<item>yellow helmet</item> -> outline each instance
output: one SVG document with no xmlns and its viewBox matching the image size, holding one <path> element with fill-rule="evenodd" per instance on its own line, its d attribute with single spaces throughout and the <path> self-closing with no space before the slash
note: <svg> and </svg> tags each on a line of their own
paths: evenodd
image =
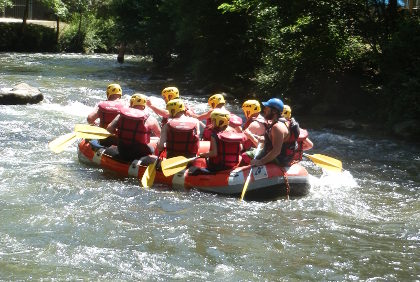
<svg viewBox="0 0 420 282">
<path fill-rule="evenodd" d="M 113 95 L 117 95 L 122 96 L 122 89 L 120 85 L 118 84 L 109 84 L 107 88 L 107 98 L 109 98 L 109 96 Z"/>
<path fill-rule="evenodd" d="M 225 104 L 225 100 L 223 95 L 221 94 L 215 94 L 211 96 L 210 96 L 208 100 L 208 104 L 209 104 L 212 109 L 213 107 L 213 109 L 217 107 L 217 105 L 221 104 Z"/>
<path fill-rule="evenodd" d="M 256 113 L 260 113 L 261 112 L 261 108 L 260 103 L 256 100 L 248 100 L 243 103 L 242 108 L 246 117 L 247 118 L 248 118 L 254 114 Z"/>
<path fill-rule="evenodd" d="M 291 117 L 291 110 L 290 106 L 286 105 L 285 104 L 283 109 L 282 116 L 283 117 L 287 119 L 290 119 Z"/>
<path fill-rule="evenodd" d="M 145 106 L 147 101 L 147 97 L 143 94 L 136 93 L 132 95 L 130 99 L 130 107 L 139 106 Z"/>
<path fill-rule="evenodd" d="M 163 89 L 161 93 L 164 98 L 166 103 L 172 100 L 173 99 L 179 98 L 179 91 L 177 87 L 167 87 Z"/>
<path fill-rule="evenodd" d="M 170 116 L 173 117 L 178 113 L 182 111 L 185 111 L 185 107 L 184 102 L 180 99 L 172 99 L 166 104 L 166 108 L 169 112 Z"/>
<path fill-rule="evenodd" d="M 216 109 L 212 111 L 211 116 L 211 120 L 213 125 L 220 128 L 221 127 L 227 126 L 229 123 L 230 117 L 230 113 L 225 110 L 220 109 Z"/>
</svg>

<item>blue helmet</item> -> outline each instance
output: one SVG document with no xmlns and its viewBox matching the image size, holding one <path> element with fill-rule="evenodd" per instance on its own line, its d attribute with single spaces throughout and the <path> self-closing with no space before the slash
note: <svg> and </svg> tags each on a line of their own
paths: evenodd
<svg viewBox="0 0 420 282">
<path fill-rule="evenodd" d="M 282 101 L 280 99 L 276 98 L 271 98 L 266 102 L 262 102 L 263 105 L 267 107 L 273 108 L 279 111 L 280 115 L 283 111 L 284 105 Z"/>
</svg>

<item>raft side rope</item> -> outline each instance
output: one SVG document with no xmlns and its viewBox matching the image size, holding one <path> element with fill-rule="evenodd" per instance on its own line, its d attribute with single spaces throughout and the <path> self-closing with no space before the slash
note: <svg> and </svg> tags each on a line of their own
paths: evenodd
<svg viewBox="0 0 420 282">
<path fill-rule="evenodd" d="M 283 173 L 284 180 L 286 187 L 286 199 L 289 200 L 290 188 L 290 187 L 287 175 L 286 176 L 286 172 L 284 168 L 281 168 L 281 170 Z"/>
</svg>

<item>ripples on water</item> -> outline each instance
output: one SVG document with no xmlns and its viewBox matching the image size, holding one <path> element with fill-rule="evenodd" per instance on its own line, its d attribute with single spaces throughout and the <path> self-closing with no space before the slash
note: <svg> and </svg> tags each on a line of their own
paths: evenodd
<svg viewBox="0 0 420 282">
<path fill-rule="evenodd" d="M 111 172 L 78 163 L 75 145 L 56 155 L 47 150 L 47 143 L 57 137 L 73 130 L 74 124 L 85 122 L 85 117 L 96 103 L 104 97 L 106 84 L 116 81 L 122 83 L 125 99 L 137 90 L 153 96 L 157 105 L 165 105 L 159 97 L 160 89 L 169 83 L 163 81 L 153 82 L 136 73 L 138 58 L 128 58 L 126 64 L 119 66 L 113 56 L 0 54 L 0 87 L 6 87 L 24 81 L 40 88 L 46 94 L 43 104 L 23 106 L 0 106 L 0 280 L 47 279 L 151 280 L 156 281 L 179 280 L 255 281 L 294 280 L 419 280 L 420 205 L 418 200 L 420 155 L 418 147 L 388 140 L 373 140 L 362 136 L 326 131 L 308 131 L 316 146 L 312 151 L 342 159 L 346 171 L 340 174 L 327 174 L 306 160 L 304 164 L 311 173 L 312 190 L 309 196 L 288 201 L 284 199 L 266 203 L 247 202 L 193 191 L 188 193 L 169 191 L 163 187 L 151 190 L 140 189 L 136 180 L 121 178 Z M 185 96 L 198 112 L 206 110 L 206 97 Z"/>
</svg>

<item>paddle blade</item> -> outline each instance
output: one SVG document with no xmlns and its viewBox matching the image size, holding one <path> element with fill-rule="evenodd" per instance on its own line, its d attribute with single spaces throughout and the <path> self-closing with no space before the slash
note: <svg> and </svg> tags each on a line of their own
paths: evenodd
<svg viewBox="0 0 420 282">
<path fill-rule="evenodd" d="M 104 139 L 110 136 L 110 134 L 104 134 L 94 133 L 80 132 L 76 132 L 76 134 L 78 138 L 91 139 Z"/>
<path fill-rule="evenodd" d="M 156 173 L 156 169 L 157 159 L 156 161 L 149 165 L 148 166 L 145 171 L 142 177 L 141 181 L 142 187 L 147 188 L 151 187 L 153 185 Z"/>
<path fill-rule="evenodd" d="M 189 159 L 183 156 L 177 156 L 175 157 L 162 160 L 161 164 L 162 170 L 169 169 L 169 168 L 174 167 L 185 164 L 189 162 Z"/>
<path fill-rule="evenodd" d="M 341 172 L 342 170 L 342 163 L 340 160 L 327 156 L 321 154 L 317 154 L 311 155 L 305 154 L 305 156 L 309 158 L 317 165 L 328 170 L 332 171 Z"/>
<path fill-rule="evenodd" d="M 75 127 L 74 131 L 79 132 L 96 134 L 100 134 L 104 135 L 108 134 L 108 136 L 113 134 L 110 133 L 110 132 L 103 128 L 86 124 L 76 124 Z"/>
<path fill-rule="evenodd" d="M 63 151 L 64 149 L 72 144 L 77 140 L 77 136 L 75 132 L 72 132 L 59 137 L 55 139 L 48 144 L 49 149 L 54 152 L 57 153 L 59 153 Z"/>
<path fill-rule="evenodd" d="M 188 162 L 181 165 L 173 167 L 173 166 L 164 170 L 163 168 L 162 171 L 165 177 L 167 177 L 175 174 L 181 171 L 186 169 Z"/>
</svg>

